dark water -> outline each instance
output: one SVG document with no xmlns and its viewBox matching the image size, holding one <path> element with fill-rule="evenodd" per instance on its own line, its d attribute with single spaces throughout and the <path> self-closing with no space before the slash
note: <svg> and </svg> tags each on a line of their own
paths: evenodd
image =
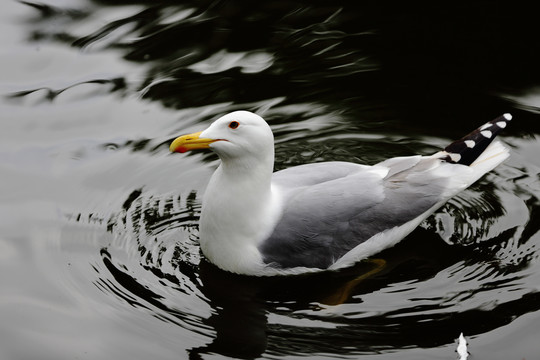
<svg viewBox="0 0 540 360">
<path fill-rule="evenodd" d="M 540 349 L 540 141 L 540 56 L 536 48 L 540 31 L 534 10 L 476 0 L 465 5 L 423 7 L 377 2 L 270 1 L 258 5 L 250 1 L 136 1 L 32 0 L 2 2 L 0 15 L 1 89 L 0 176 L 0 359 L 182 359 L 249 358 L 280 359 L 455 359 L 456 340 L 463 331 L 474 359 L 536 359 Z M 342 272 L 283 279 L 257 279 L 227 274 L 206 263 L 199 253 L 197 235 L 201 196 L 217 160 L 212 154 L 168 155 L 168 141 L 180 134 L 200 130 L 217 117 L 236 108 L 257 111 L 269 121 L 276 135 L 276 168 L 333 159 L 371 164 L 395 155 L 428 154 L 505 111 L 514 114 L 514 121 L 501 138 L 513 151 L 509 160 L 445 206 L 400 244 L 368 262 Z"/>
</svg>

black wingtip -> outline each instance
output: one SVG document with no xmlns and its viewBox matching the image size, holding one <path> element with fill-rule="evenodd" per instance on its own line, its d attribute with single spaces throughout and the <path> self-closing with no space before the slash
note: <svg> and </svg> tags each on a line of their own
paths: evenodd
<svg viewBox="0 0 540 360">
<path fill-rule="evenodd" d="M 484 151 L 499 133 L 507 126 L 508 122 L 512 120 L 512 114 L 506 113 L 483 125 L 459 140 L 453 142 L 444 149 L 448 154 L 445 158 L 446 161 L 459 164 L 468 165 L 472 164 Z"/>
</svg>

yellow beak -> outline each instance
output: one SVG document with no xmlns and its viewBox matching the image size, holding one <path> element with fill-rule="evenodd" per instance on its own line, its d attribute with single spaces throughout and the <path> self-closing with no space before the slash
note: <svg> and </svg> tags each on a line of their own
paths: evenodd
<svg viewBox="0 0 540 360">
<path fill-rule="evenodd" d="M 195 133 L 181 136 L 177 138 L 171 143 L 170 148 L 170 152 L 178 152 L 183 153 L 191 150 L 200 149 L 204 149 L 209 148 L 210 144 L 218 140 L 207 138 L 199 138 L 202 131 Z"/>
</svg>

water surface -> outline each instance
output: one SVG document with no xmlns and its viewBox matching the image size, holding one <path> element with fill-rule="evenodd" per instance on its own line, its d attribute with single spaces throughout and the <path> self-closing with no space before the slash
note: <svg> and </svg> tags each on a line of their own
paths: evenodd
<svg viewBox="0 0 540 360">
<path fill-rule="evenodd" d="M 540 333 L 540 163 L 539 156 L 540 56 L 533 50 L 538 34 L 532 13 L 509 5 L 485 7 L 481 1 L 446 9 L 375 5 L 370 2 L 267 2 L 258 5 L 241 1 L 189 2 L 50 0 L 3 3 L 0 25 L 1 56 L 0 209 L 0 358 L 13 359 L 259 358 L 264 359 L 453 359 L 458 335 L 464 332 L 474 359 L 536 358 Z M 212 153 L 168 154 L 168 144 L 176 135 L 201 130 L 217 117 L 239 108 L 258 112 L 268 120 L 276 137 L 276 170 L 314 161 L 339 160 L 371 164 L 393 156 L 431 153 L 499 114 L 511 111 L 515 120 L 500 138 L 511 148 L 511 158 L 451 201 L 400 244 L 355 267 L 338 272 L 290 278 L 260 279 L 228 274 L 205 262 L 198 249 L 198 223 L 202 194 L 218 160 Z"/>
</svg>

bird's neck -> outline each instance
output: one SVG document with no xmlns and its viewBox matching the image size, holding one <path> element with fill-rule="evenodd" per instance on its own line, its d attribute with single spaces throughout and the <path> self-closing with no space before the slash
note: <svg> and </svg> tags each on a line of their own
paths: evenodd
<svg viewBox="0 0 540 360">
<path fill-rule="evenodd" d="M 222 268 L 234 272 L 253 272 L 255 268 L 263 266 L 261 257 L 257 247 L 271 232 L 279 216 L 279 201 L 271 183 L 273 163 L 273 157 L 267 161 L 257 161 L 239 164 L 228 162 L 223 162 L 213 175 L 204 196 L 200 226 L 200 236 L 201 248 L 210 261 Z"/>
<path fill-rule="evenodd" d="M 226 186 L 233 189 L 235 186 L 245 186 L 249 184 L 254 187 L 258 188 L 262 191 L 268 189 L 271 183 L 271 179 L 273 171 L 274 159 L 273 153 L 263 158 L 246 159 L 242 159 L 242 161 L 237 161 L 230 159 L 223 159 L 218 169 L 212 177 L 221 182 L 221 186 Z"/>
</svg>

